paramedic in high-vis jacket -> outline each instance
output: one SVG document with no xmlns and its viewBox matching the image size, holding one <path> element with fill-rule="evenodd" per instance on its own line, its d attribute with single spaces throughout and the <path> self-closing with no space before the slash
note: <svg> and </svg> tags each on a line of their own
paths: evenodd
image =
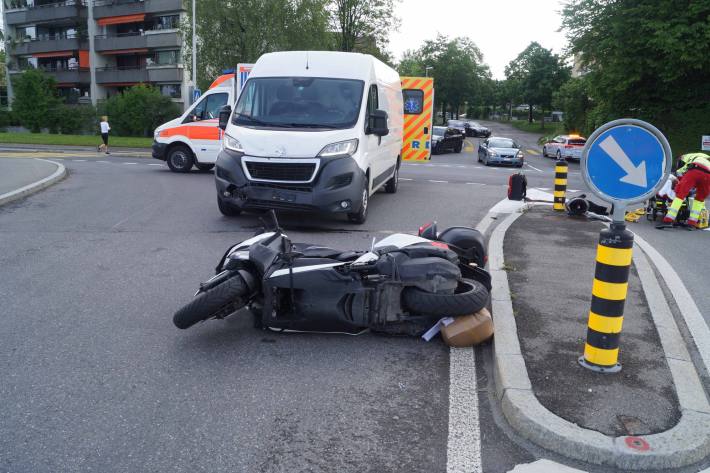
<svg viewBox="0 0 710 473">
<path fill-rule="evenodd" d="M 710 193 L 710 156 L 703 153 L 690 153 L 680 157 L 680 168 L 676 171 L 680 178 L 675 188 L 675 196 L 663 220 L 664 224 L 672 224 L 675 220 L 684 200 L 692 189 L 696 189 L 696 194 L 690 209 L 690 215 L 688 219 L 688 224 L 697 227 L 699 218 L 701 213 L 704 208 L 704 202 Z"/>
</svg>

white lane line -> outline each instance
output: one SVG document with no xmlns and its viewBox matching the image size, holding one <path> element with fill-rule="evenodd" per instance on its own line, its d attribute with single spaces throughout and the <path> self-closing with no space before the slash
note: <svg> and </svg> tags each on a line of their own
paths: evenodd
<svg viewBox="0 0 710 473">
<path fill-rule="evenodd" d="M 436 180 L 430 180 L 427 182 L 436 183 L 448 183 L 448 181 Z"/>
<path fill-rule="evenodd" d="M 164 166 L 163 164 L 157 163 L 147 163 L 147 165 L 152 166 Z M 406 180 L 408 179 L 404 179 L 400 178 L 400 180 Z"/>
<path fill-rule="evenodd" d="M 450 353 L 449 425 L 447 452 L 447 473 L 482 473 L 481 456 L 481 448 L 475 356 L 474 348 L 455 348 L 451 347 Z"/>
<path fill-rule="evenodd" d="M 527 166 L 541 173 L 543 172 L 543 171 L 533 166 L 528 163 L 526 163 L 526 167 Z"/>
<path fill-rule="evenodd" d="M 123 163 L 121 164 L 128 165 L 135 165 L 139 163 L 130 162 L 126 162 L 128 163 Z"/>
<path fill-rule="evenodd" d="M 70 161 L 79 162 L 85 162 L 88 160 L 82 159 L 74 159 Z"/>
<path fill-rule="evenodd" d="M 99 163 L 110 163 L 109 161 L 101 160 L 99 160 L 95 162 Z"/>
<path fill-rule="evenodd" d="M 544 187 L 540 187 L 536 189 L 543 191 L 548 191 L 552 189 L 550 188 Z"/>
<path fill-rule="evenodd" d="M 484 186 L 487 184 L 481 183 L 471 182 L 467 182 L 464 184 L 471 185 L 477 185 Z"/>
</svg>

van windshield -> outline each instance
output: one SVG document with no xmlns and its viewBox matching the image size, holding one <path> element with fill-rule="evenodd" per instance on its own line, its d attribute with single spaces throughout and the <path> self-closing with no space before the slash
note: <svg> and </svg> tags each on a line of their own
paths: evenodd
<svg viewBox="0 0 710 473">
<path fill-rule="evenodd" d="M 361 105 L 364 83 L 358 80 L 304 77 L 280 77 L 276 78 L 249 78 L 240 96 L 232 120 L 235 125 L 263 127 L 346 129 L 356 125 Z"/>
</svg>

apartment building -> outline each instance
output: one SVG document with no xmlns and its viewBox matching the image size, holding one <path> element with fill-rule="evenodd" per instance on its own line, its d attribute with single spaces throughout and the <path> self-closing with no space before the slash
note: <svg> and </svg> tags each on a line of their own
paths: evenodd
<svg viewBox="0 0 710 473">
<path fill-rule="evenodd" d="M 151 84 L 184 108 L 189 105 L 189 78 L 183 66 L 183 40 L 179 27 L 186 14 L 183 0 L 3 0 L 4 4 L 3 16 L 9 77 L 31 68 L 41 69 L 55 78 L 60 92 L 68 103 L 90 103 L 94 104 L 133 85 L 140 83 Z M 8 95 L 12 101 L 12 88 L 9 80 Z"/>
</svg>

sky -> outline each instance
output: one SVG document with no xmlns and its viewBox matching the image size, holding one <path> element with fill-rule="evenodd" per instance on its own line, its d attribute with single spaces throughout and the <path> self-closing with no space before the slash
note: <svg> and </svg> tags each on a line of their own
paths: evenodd
<svg viewBox="0 0 710 473">
<path fill-rule="evenodd" d="M 556 53 L 561 53 L 566 44 L 564 34 L 556 31 L 560 28 L 561 18 L 559 11 L 563 8 L 561 0 L 402 0 L 395 8 L 396 15 L 402 20 L 399 31 L 391 34 L 389 48 L 398 62 L 405 50 L 419 48 L 425 40 L 434 39 L 439 32 L 450 37 L 465 36 L 474 41 L 484 55 L 484 61 L 489 64 L 494 79 L 505 79 L 504 67 L 529 45 L 533 40 Z"/>
</svg>

